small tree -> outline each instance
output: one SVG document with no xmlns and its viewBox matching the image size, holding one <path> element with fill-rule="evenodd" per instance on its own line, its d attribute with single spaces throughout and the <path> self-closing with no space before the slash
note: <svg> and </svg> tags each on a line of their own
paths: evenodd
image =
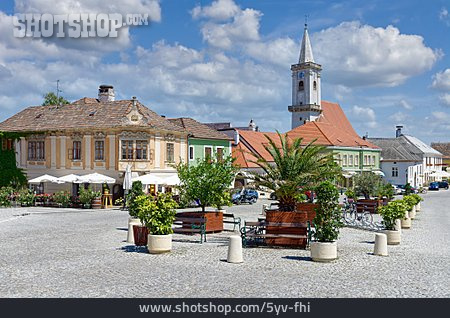
<svg viewBox="0 0 450 318">
<path fill-rule="evenodd" d="M 402 200 L 394 200 L 396 201 L 389 202 L 386 206 L 382 206 L 378 208 L 378 213 L 383 217 L 382 223 L 386 230 L 395 230 L 395 224 L 397 219 L 401 219 L 405 218 L 407 207 L 406 203 Z"/>
<path fill-rule="evenodd" d="M 378 190 L 381 185 L 382 180 L 381 177 L 371 172 L 367 172 L 369 173 L 362 173 L 354 177 L 355 187 L 355 189 L 357 193 L 361 193 L 365 198 L 366 199 L 370 199 L 371 196 L 375 196 L 376 195 Z"/>
<path fill-rule="evenodd" d="M 127 203 L 129 215 L 134 218 L 138 218 L 138 209 L 139 207 L 137 201 L 136 203 L 136 198 L 145 194 L 142 188 L 142 182 L 140 181 L 137 181 L 133 182 L 132 187 L 129 194 L 128 194 L 126 202 Z"/>
<path fill-rule="evenodd" d="M 53 105 L 58 105 L 69 104 L 69 100 L 68 102 L 64 97 L 60 96 L 56 96 L 53 92 L 46 93 L 48 94 L 43 95 L 44 99 L 42 106 Z"/>
<path fill-rule="evenodd" d="M 313 221 L 315 229 L 314 236 L 315 239 L 320 242 L 331 242 L 337 240 L 339 234 L 339 230 L 342 226 L 340 209 L 339 208 L 339 193 L 336 187 L 331 182 L 327 181 L 322 183 L 316 188 L 318 208 L 316 208 L 316 215 Z"/>
<path fill-rule="evenodd" d="M 207 206 L 222 206 L 224 201 L 228 198 L 227 190 L 234 180 L 234 177 L 237 172 L 237 167 L 233 165 L 234 159 L 230 156 L 223 159 L 219 158 L 217 154 L 212 158 L 206 158 L 202 160 L 198 160 L 196 166 L 180 163 L 176 167 L 180 181 L 179 190 L 186 199 L 192 201 L 198 200 L 203 213 Z"/>
<path fill-rule="evenodd" d="M 163 193 L 159 193 L 155 199 L 153 196 L 141 195 L 135 198 L 135 202 L 137 207 L 137 214 L 142 223 L 148 228 L 150 234 L 155 235 L 167 235 L 173 233 L 172 225 L 175 218 L 177 205 L 170 194 Z"/>
</svg>

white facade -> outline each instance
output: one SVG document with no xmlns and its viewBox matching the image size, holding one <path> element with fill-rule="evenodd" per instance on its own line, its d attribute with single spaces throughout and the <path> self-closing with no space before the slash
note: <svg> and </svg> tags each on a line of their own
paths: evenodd
<svg viewBox="0 0 450 318">
<path fill-rule="evenodd" d="M 421 187 L 424 185 L 423 170 L 423 166 L 421 162 L 403 161 L 381 161 L 381 169 L 385 175 L 384 179 L 391 184 L 396 185 L 403 185 L 409 183 L 413 187 Z"/>
</svg>

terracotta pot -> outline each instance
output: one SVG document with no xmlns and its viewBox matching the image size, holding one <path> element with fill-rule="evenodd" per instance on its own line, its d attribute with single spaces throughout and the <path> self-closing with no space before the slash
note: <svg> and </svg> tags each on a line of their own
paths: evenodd
<svg viewBox="0 0 450 318">
<path fill-rule="evenodd" d="M 147 244 L 148 234 L 148 228 L 140 225 L 133 225 L 134 243 L 137 246 L 146 246 Z"/>
<path fill-rule="evenodd" d="M 401 240 L 401 232 L 396 230 L 384 230 L 383 233 L 386 234 L 387 238 L 387 244 L 390 245 L 396 245 L 400 244 Z"/>
<path fill-rule="evenodd" d="M 172 248 L 172 234 L 164 235 L 153 235 L 149 234 L 148 237 L 148 250 L 150 254 L 159 254 L 163 253 L 170 252 Z"/>
<path fill-rule="evenodd" d="M 337 243 L 335 242 L 312 242 L 310 247 L 311 257 L 313 261 L 320 262 L 329 262 L 333 261 L 337 259 Z"/>
<path fill-rule="evenodd" d="M 177 213 L 177 216 L 184 217 L 193 217 L 202 218 L 202 217 L 206 219 L 206 232 L 209 233 L 213 233 L 222 232 L 223 230 L 223 212 L 214 211 L 208 212 L 210 211 L 204 212 L 198 211 L 200 212 L 183 212 Z M 186 223 L 186 227 L 190 227 L 190 225 Z"/>
</svg>

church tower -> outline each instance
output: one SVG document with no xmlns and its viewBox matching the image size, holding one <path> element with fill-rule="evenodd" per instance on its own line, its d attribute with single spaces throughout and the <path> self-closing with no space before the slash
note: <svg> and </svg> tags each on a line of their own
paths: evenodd
<svg viewBox="0 0 450 318">
<path fill-rule="evenodd" d="M 292 77 L 292 105 L 287 108 L 292 114 L 292 129 L 304 124 L 309 121 L 315 121 L 321 115 L 321 92 L 320 73 L 322 69 L 320 65 L 314 62 L 311 44 L 308 33 L 307 24 L 305 24 L 299 60 L 298 64 L 291 65 Z"/>
</svg>

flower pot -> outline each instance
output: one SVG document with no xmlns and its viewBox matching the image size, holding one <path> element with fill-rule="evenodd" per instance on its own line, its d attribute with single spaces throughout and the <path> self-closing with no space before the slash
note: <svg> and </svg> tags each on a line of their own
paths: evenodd
<svg viewBox="0 0 450 318">
<path fill-rule="evenodd" d="M 128 220 L 128 225 L 127 242 L 133 244 L 134 244 L 134 234 L 133 227 L 134 225 L 138 225 L 142 226 L 140 219 L 130 217 Z"/>
<path fill-rule="evenodd" d="M 98 198 L 94 198 L 92 201 L 92 209 L 101 209 L 102 204 L 101 203 L 101 199 L 100 197 Z"/>
<path fill-rule="evenodd" d="M 421 202 L 419 202 L 418 204 L 417 202 L 416 208 L 416 212 L 422 211 L 421 210 Z"/>
<path fill-rule="evenodd" d="M 401 228 L 404 229 L 410 229 L 411 227 L 411 220 L 410 218 L 406 218 L 401 220 Z"/>
<path fill-rule="evenodd" d="M 401 240 L 401 232 L 396 230 L 384 230 L 383 233 L 386 234 L 387 238 L 387 244 L 390 245 L 396 245 L 400 244 Z"/>
<path fill-rule="evenodd" d="M 150 254 L 159 254 L 163 253 L 170 252 L 172 248 L 172 234 L 164 235 L 155 235 L 149 234 L 148 237 L 148 250 Z"/>
<path fill-rule="evenodd" d="M 311 255 L 312 260 L 318 262 L 330 262 L 337 259 L 337 243 L 335 242 L 312 242 L 310 247 Z"/>
<path fill-rule="evenodd" d="M 110 190 L 109 189 L 105 189 L 104 192 L 104 194 L 109 194 L 110 192 Z"/>
<path fill-rule="evenodd" d="M 137 246 L 146 246 L 147 244 L 148 231 L 147 227 L 140 225 L 133 225 L 134 244 Z"/>
<path fill-rule="evenodd" d="M 416 208 L 414 205 L 411 210 L 410 212 L 409 210 L 409 216 L 412 220 L 415 219 L 416 213 Z"/>
</svg>

